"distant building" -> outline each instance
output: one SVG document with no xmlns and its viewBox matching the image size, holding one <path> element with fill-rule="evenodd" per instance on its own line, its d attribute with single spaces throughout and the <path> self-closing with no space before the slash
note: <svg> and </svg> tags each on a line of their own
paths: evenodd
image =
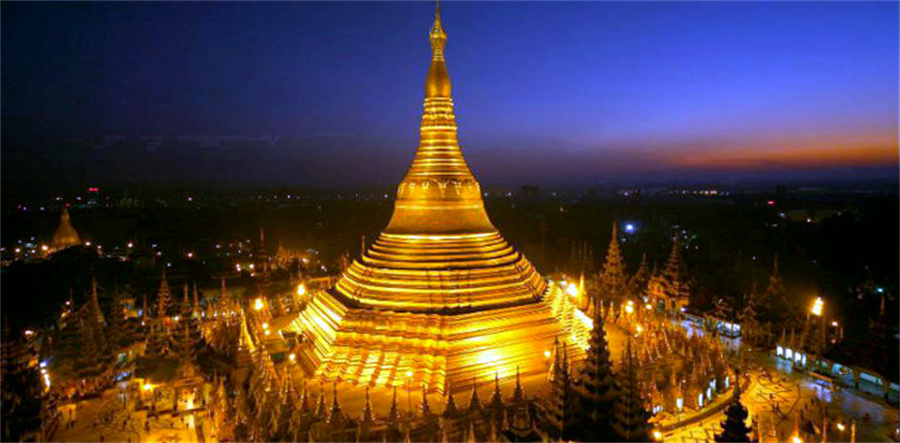
<svg viewBox="0 0 900 443">
<path fill-rule="evenodd" d="M 82 243 L 79 235 L 71 223 L 70 216 L 66 207 L 63 206 L 60 218 L 60 223 L 52 238 L 51 247 L 53 251 L 59 251 L 74 246 L 80 246 Z"/>
</svg>

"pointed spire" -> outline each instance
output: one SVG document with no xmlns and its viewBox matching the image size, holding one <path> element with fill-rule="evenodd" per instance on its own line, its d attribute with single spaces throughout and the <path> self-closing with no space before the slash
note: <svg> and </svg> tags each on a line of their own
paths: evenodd
<svg viewBox="0 0 900 443">
<path fill-rule="evenodd" d="M 170 303 L 170 291 L 166 276 L 166 270 L 164 266 L 161 275 L 161 280 L 158 295 L 158 300 L 157 317 L 161 318 L 167 316 Z"/>
<path fill-rule="evenodd" d="M 309 401 L 308 392 L 308 386 L 305 381 L 304 384 L 301 399 L 301 411 L 305 414 L 311 412 Z"/>
<path fill-rule="evenodd" d="M 436 10 L 434 23 L 429 35 L 432 51 L 432 58 L 425 84 L 425 99 L 420 129 L 420 143 L 412 163 L 399 187 L 393 216 L 384 232 L 388 234 L 425 233 L 431 230 L 438 232 L 496 232 L 485 211 L 481 190 L 464 157 L 458 142 L 457 127 L 451 90 L 451 82 L 445 59 L 445 47 L 447 35 L 443 28 L 440 12 Z M 457 182 L 454 193 L 435 191 L 436 187 L 428 185 L 437 182 Z M 434 223 L 435 214 L 441 214 L 442 223 Z"/>
<path fill-rule="evenodd" d="M 620 386 L 614 409 L 614 415 L 612 421 L 612 427 L 619 441 L 632 441 L 636 442 L 651 441 L 651 427 L 649 423 L 650 414 L 644 409 L 640 386 L 637 377 L 637 366 L 634 361 L 634 356 L 631 349 L 632 336 L 628 335 L 626 345 L 623 372 L 618 379 Z"/>
<path fill-rule="evenodd" d="M 442 26 L 440 12 L 440 7 L 439 2 L 436 2 L 435 15 L 434 22 L 430 32 L 430 39 L 433 52 L 433 56 L 435 60 L 443 60 L 444 54 L 443 54 L 446 41 L 447 35 Z"/>
<path fill-rule="evenodd" d="M 365 401 L 366 399 L 364 409 L 362 413 L 361 420 L 363 424 L 370 425 L 374 422 L 374 419 L 370 401 L 369 387 L 366 385 Z"/>
<path fill-rule="evenodd" d="M 195 280 L 193 286 L 192 315 L 196 318 L 200 318 L 200 307 L 198 293 L 197 285 Z"/>
<path fill-rule="evenodd" d="M 611 238 L 607 252 L 600 283 L 602 295 L 605 299 L 617 300 L 625 297 L 627 289 L 625 274 L 625 269 L 620 247 L 618 231 L 618 220 L 613 221 Z"/>
<path fill-rule="evenodd" d="M 333 384 L 333 399 L 330 413 L 327 421 L 331 424 L 337 424 L 342 423 L 343 419 L 343 414 L 338 402 L 337 391 L 337 380 Z"/>
<path fill-rule="evenodd" d="M 189 314 L 191 310 L 191 306 L 189 300 L 189 286 L 187 280 L 185 279 L 183 287 L 183 299 L 181 303 L 181 312 L 182 316 L 186 318 Z"/>
<path fill-rule="evenodd" d="M 400 417 L 400 413 L 397 398 L 397 389 L 396 384 L 393 388 L 393 395 L 389 414 L 388 419 L 389 422 L 395 425 L 399 424 Z"/>
<path fill-rule="evenodd" d="M 491 413 L 493 421 L 499 422 L 502 418 L 503 412 L 506 409 L 503 403 L 502 394 L 500 389 L 499 378 L 499 373 L 495 371 L 495 385 L 493 393 L 490 402 Z"/>
<path fill-rule="evenodd" d="M 481 403 L 478 394 L 476 380 L 473 376 L 472 383 L 472 393 L 470 397 L 469 407 L 467 412 L 470 414 L 481 410 Z"/>
<path fill-rule="evenodd" d="M 523 402 L 525 400 L 524 395 L 524 391 L 521 385 L 520 378 L 520 369 L 518 364 L 516 367 L 516 385 L 514 390 L 513 401 L 515 403 Z"/>
<path fill-rule="evenodd" d="M 324 390 L 320 387 L 318 399 L 316 411 L 316 416 L 320 418 L 324 418 L 327 412 L 325 400 Z"/>
<path fill-rule="evenodd" d="M 448 385 L 447 394 L 447 401 L 442 415 L 446 419 L 454 419 L 458 417 L 459 413 L 458 408 L 454 400 L 452 389 Z"/>
<path fill-rule="evenodd" d="M 91 319 L 96 321 L 98 325 L 102 327 L 105 322 L 105 319 L 99 304 L 96 278 L 92 276 L 91 280 L 92 290 L 91 288 L 90 312 Z"/>
</svg>

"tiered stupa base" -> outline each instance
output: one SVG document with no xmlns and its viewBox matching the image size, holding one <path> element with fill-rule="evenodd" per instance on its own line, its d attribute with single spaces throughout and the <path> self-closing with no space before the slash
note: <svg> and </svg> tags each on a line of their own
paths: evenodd
<svg viewBox="0 0 900 443">
<path fill-rule="evenodd" d="M 551 304 L 544 300 L 535 300 L 517 305 L 474 312 L 406 313 L 348 307 L 342 296 L 323 291 L 315 294 L 307 307 L 290 326 L 307 340 L 301 355 L 301 363 L 315 376 L 327 381 L 335 380 L 379 387 L 408 386 L 418 391 L 424 385 L 430 393 L 470 389 L 473 382 L 483 384 L 492 381 L 496 375 L 503 379 L 514 378 L 517 366 L 523 375 L 546 374 L 552 359 L 554 339 L 569 343 L 568 358 L 579 361 L 584 355 L 584 347 L 580 345 L 583 325 L 568 327 L 553 315 Z M 554 296 L 565 297 L 558 288 L 553 288 Z"/>
</svg>

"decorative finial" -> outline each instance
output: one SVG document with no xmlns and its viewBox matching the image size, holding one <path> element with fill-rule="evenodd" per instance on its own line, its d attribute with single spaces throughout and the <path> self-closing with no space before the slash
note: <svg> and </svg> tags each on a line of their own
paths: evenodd
<svg viewBox="0 0 900 443">
<path fill-rule="evenodd" d="M 430 34 L 431 46 L 432 44 L 434 58 L 443 59 L 443 51 L 447 36 L 442 27 L 440 12 L 439 2 L 436 2 L 435 19 Z"/>
</svg>

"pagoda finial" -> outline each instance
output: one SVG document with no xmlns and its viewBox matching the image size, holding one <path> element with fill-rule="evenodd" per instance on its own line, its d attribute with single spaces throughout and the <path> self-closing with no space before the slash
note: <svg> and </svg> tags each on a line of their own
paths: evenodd
<svg viewBox="0 0 900 443">
<path fill-rule="evenodd" d="M 442 27 L 440 12 L 440 5 L 439 0 L 436 0 L 435 5 L 435 16 L 434 23 L 431 30 L 430 37 L 433 47 L 438 44 L 441 50 L 443 50 L 443 46 L 446 40 L 446 34 Z M 443 55 L 441 52 L 441 56 Z"/>
<path fill-rule="evenodd" d="M 433 97 L 447 98 L 451 97 L 451 91 L 449 75 L 445 64 L 444 51 L 447 35 L 442 26 L 439 5 L 436 7 L 434 23 L 429 34 L 429 38 L 432 49 L 432 65 L 426 83 L 426 98 L 435 98 Z"/>
</svg>

